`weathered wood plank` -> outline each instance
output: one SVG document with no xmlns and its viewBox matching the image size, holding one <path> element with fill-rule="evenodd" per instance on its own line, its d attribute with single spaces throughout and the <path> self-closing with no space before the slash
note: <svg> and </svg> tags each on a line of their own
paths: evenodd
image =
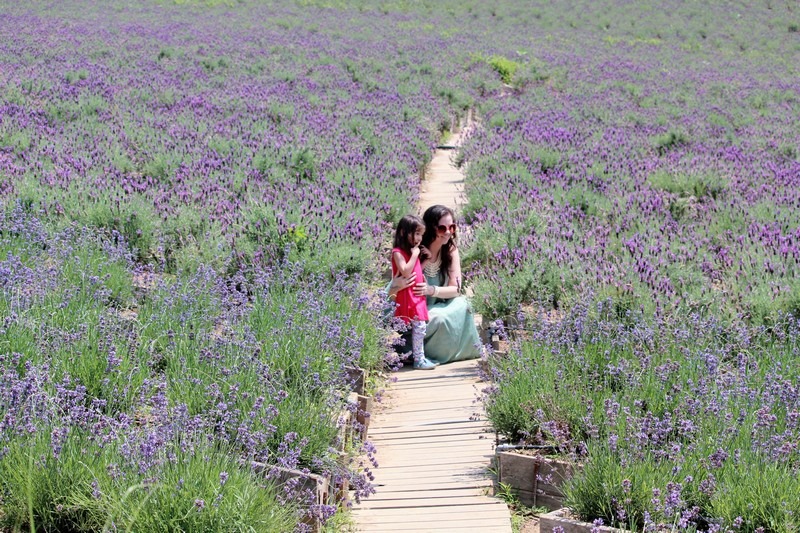
<svg viewBox="0 0 800 533">
<path fill-rule="evenodd" d="M 499 506 L 467 504 L 444 507 L 431 507 L 425 508 L 415 507 L 362 510 L 352 512 L 357 519 L 373 517 L 372 522 L 390 522 L 391 518 L 398 518 L 408 523 L 445 521 L 453 518 L 462 519 L 472 518 L 481 519 L 492 518 L 510 520 L 510 514 L 506 506 Z"/>
<path fill-rule="evenodd" d="M 412 463 L 420 466 L 431 465 L 453 465 L 457 463 L 480 463 L 487 466 L 492 459 L 491 454 L 488 454 L 481 450 L 474 450 L 449 457 L 445 455 L 437 456 L 427 456 L 421 455 L 420 451 L 414 450 L 402 450 L 390 455 L 386 454 L 379 455 L 377 458 L 379 468 L 388 470 L 391 467 L 401 467 Z"/>
<path fill-rule="evenodd" d="M 388 496 L 394 494 L 411 493 L 416 494 L 422 492 L 434 492 L 442 490 L 460 489 L 485 491 L 488 492 L 493 485 L 493 481 L 482 478 L 475 478 L 467 480 L 424 480 L 415 482 L 411 485 L 404 480 L 382 480 L 376 487 L 376 495 L 385 494 Z"/>
<path fill-rule="evenodd" d="M 376 501 L 399 501 L 397 502 L 416 500 L 422 497 L 421 494 L 425 495 L 424 497 L 436 498 L 470 496 L 485 496 L 485 488 L 455 486 L 452 488 L 446 488 L 435 490 L 399 491 L 394 491 L 382 490 L 365 500 L 367 504 Z M 365 507 L 369 509 L 369 504 Z"/>
<path fill-rule="evenodd" d="M 466 495 L 461 494 L 454 496 L 438 496 L 438 495 L 399 500 L 381 500 L 369 499 L 364 501 L 360 507 L 362 510 L 375 509 L 403 509 L 414 508 L 412 509 L 436 508 L 465 505 L 475 506 L 486 505 L 486 498 L 482 495 Z"/>
</svg>

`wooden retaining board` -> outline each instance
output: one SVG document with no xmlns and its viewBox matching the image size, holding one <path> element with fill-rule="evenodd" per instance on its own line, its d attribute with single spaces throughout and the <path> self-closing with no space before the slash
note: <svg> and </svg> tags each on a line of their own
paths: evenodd
<svg viewBox="0 0 800 533">
<path fill-rule="evenodd" d="M 564 496 L 561 487 L 564 481 L 572 476 L 575 467 L 570 463 L 538 455 L 529 455 L 512 452 L 498 452 L 495 458 L 498 474 L 498 481 L 510 486 L 523 504 L 530 506 L 545 507 L 551 510 L 559 509 L 563 506 Z"/>
</svg>

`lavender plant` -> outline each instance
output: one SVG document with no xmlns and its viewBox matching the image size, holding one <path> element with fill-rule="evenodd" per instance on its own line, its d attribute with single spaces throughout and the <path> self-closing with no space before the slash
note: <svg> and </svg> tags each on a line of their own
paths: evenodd
<svg viewBox="0 0 800 533">
<path fill-rule="evenodd" d="M 579 473 L 566 485 L 568 504 L 586 519 L 642 530 L 664 528 L 715 530 L 728 529 L 791 531 L 798 507 L 794 482 L 797 467 L 794 381 L 796 376 L 797 320 L 786 316 L 786 330 L 779 335 L 766 335 L 763 328 L 746 328 L 730 331 L 718 321 L 694 316 L 630 328 L 611 315 L 594 314 L 584 307 L 577 307 L 560 323 L 536 322 L 531 340 L 522 342 L 508 359 L 495 361 L 493 368 L 498 386 L 489 392 L 487 410 L 497 429 L 512 439 L 554 445 L 583 464 Z M 758 492 L 759 482 L 766 482 L 774 490 Z"/>
</svg>

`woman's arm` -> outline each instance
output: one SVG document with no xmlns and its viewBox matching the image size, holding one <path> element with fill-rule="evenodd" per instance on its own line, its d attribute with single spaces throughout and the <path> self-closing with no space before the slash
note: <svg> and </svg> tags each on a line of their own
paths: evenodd
<svg viewBox="0 0 800 533">
<path fill-rule="evenodd" d="M 460 296 L 461 278 L 460 258 L 457 247 L 453 252 L 451 256 L 452 260 L 448 273 L 448 285 L 442 286 L 427 285 L 426 283 L 418 283 L 414 289 L 415 295 L 434 296 L 441 299 L 451 299 Z"/>
<path fill-rule="evenodd" d="M 448 286 L 452 287 L 456 287 L 457 291 L 460 292 L 462 276 L 459 251 L 456 247 L 451 254 L 451 262 L 448 273 Z"/>
<path fill-rule="evenodd" d="M 404 276 L 400 273 L 393 277 L 387 291 L 388 298 L 394 300 L 396 297 L 398 292 L 406 288 L 416 285 L 416 275 L 413 271 L 410 276 Z"/>
</svg>

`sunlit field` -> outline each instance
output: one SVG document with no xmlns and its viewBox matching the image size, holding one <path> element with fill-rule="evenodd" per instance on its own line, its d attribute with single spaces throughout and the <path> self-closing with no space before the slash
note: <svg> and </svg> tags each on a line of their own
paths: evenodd
<svg viewBox="0 0 800 533">
<path fill-rule="evenodd" d="M 567 487 L 568 504 L 583 518 L 640 530 L 793 531 L 800 527 L 798 348 L 800 309 L 800 9 L 791 2 L 738 3 L 514 2 L 264 2 L 92 3 L 69 0 L 52 5 L 3 3 L 0 20 L 0 530 L 301 531 L 316 518 L 337 529 L 343 504 L 316 505 L 304 492 L 277 484 L 278 468 L 303 470 L 348 483 L 357 499 L 371 494 L 371 444 L 340 441 L 350 367 L 384 370 L 394 358 L 377 291 L 393 226 L 416 204 L 421 167 L 467 115 L 478 119 L 454 161 L 466 171 L 468 203 L 460 217 L 462 260 L 476 311 L 513 329 L 510 353 L 489 359 L 493 382 L 484 397 L 492 423 L 509 442 L 552 445 L 584 466 Z"/>
</svg>

